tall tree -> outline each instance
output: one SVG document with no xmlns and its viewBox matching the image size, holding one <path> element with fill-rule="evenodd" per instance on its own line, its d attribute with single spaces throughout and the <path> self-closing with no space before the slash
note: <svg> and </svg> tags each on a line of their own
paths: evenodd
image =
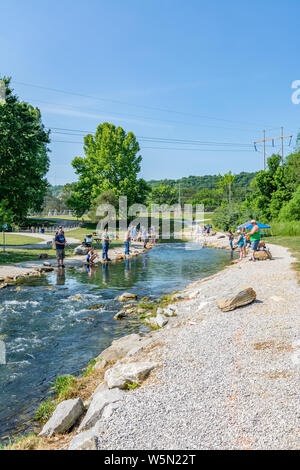
<svg viewBox="0 0 300 470">
<path fill-rule="evenodd" d="M 101 194 L 109 190 L 113 191 L 116 196 L 127 196 L 128 206 L 134 203 L 143 203 L 148 189 L 146 182 L 142 179 L 138 179 L 142 157 L 138 155 L 140 148 L 135 136 L 132 132 L 126 133 L 123 128 L 114 126 L 113 124 L 103 123 L 98 126 L 95 135 L 89 134 L 84 138 L 84 147 L 85 157 L 77 157 L 73 160 L 72 164 L 79 177 L 75 190 L 67 203 L 76 210 L 78 215 L 82 215 L 85 211 L 89 209 L 97 197 Z"/>
<path fill-rule="evenodd" d="M 48 184 L 45 176 L 49 168 L 49 162 L 47 145 L 49 141 L 49 133 L 45 129 L 41 121 L 41 115 L 39 110 L 24 102 L 20 102 L 18 98 L 9 87 L 10 79 L 4 78 L 3 80 L 6 86 L 6 100 L 0 104 L 0 201 L 5 204 L 6 210 L 13 215 L 14 222 L 19 222 L 27 216 L 29 210 L 40 210 L 42 206 L 44 197 Z"/>
</svg>

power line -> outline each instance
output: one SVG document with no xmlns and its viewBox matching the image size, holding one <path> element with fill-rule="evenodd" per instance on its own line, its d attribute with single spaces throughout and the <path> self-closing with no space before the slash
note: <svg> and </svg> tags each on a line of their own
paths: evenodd
<svg viewBox="0 0 300 470">
<path fill-rule="evenodd" d="M 253 153 L 252 152 L 255 150 L 245 149 L 215 149 L 198 149 L 192 148 L 194 149 L 184 148 L 164 147 L 160 147 L 142 146 L 142 149 L 149 149 L 166 150 L 187 151 L 193 151 L 206 152 L 210 151 L 215 152 L 240 152 L 244 151 Z M 78 144 L 83 145 L 83 142 L 76 141 L 58 140 L 52 140 L 51 143 L 65 143 Z"/>
<path fill-rule="evenodd" d="M 251 144 L 244 143 L 228 142 L 204 141 L 197 140 L 183 139 L 164 138 L 158 137 L 154 137 L 136 136 L 139 141 L 149 142 L 166 143 L 188 144 L 195 145 L 207 145 L 228 146 L 249 147 L 253 148 Z M 85 137 L 81 134 L 92 134 L 92 132 L 81 130 L 70 129 L 62 128 L 51 128 L 52 132 L 55 134 Z"/>
<path fill-rule="evenodd" d="M 155 107 L 153 106 L 136 104 L 119 100 L 107 98 L 91 96 L 92 95 L 86 95 L 82 93 L 74 92 L 67 91 L 35 84 L 30 84 L 23 82 L 12 80 L 17 84 L 29 87 L 41 89 L 64 94 L 82 97 L 98 101 L 108 102 L 140 108 L 175 114 L 186 116 L 197 117 L 203 119 L 208 119 L 220 121 L 224 122 L 237 123 L 237 122 L 257 127 L 258 123 L 237 121 L 222 118 L 203 115 L 198 114 L 179 111 L 166 108 Z M 267 127 L 272 127 L 271 125 Z"/>
</svg>

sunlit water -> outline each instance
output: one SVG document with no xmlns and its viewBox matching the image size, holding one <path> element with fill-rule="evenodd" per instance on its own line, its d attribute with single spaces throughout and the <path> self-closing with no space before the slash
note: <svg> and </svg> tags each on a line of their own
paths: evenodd
<svg viewBox="0 0 300 470">
<path fill-rule="evenodd" d="M 28 281 L 22 285 L 19 291 L 14 287 L 0 290 L 0 339 L 4 339 L 7 352 L 7 365 L 0 365 L 0 435 L 2 440 L 15 433 L 27 431 L 32 428 L 33 416 L 40 402 L 48 396 L 51 383 L 59 374 L 79 374 L 91 358 L 95 357 L 116 338 L 134 332 L 147 330 L 135 320 L 115 321 L 112 316 L 120 309 L 120 303 L 115 299 L 120 292 L 128 291 L 136 293 L 141 297 L 146 296 L 156 297 L 184 288 L 188 283 L 213 274 L 230 262 L 230 252 L 206 248 L 195 250 L 186 249 L 190 245 L 178 244 L 170 244 L 160 246 L 140 256 L 124 262 L 110 265 L 103 265 L 87 273 L 87 268 L 74 268 L 64 271 L 56 271 L 44 277 Z M 101 303 L 105 307 L 98 310 L 89 310 L 88 307 Z M 81 294 L 81 300 L 76 300 L 72 297 Z"/>
</svg>

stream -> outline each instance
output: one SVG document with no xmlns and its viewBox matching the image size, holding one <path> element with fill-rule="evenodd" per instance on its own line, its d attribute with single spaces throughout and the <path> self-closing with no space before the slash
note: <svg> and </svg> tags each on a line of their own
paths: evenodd
<svg viewBox="0 0 300 470">
<path fill-rule="evenodd" d="M 126 319 L 118 322 L 112 318 L 120 308 L 120 303 L 115 299 L 121 293 L 127 291 L 135 293 L 140 297 L 149 296 L 155 300 L 165 294 L 183 289 L 189 283 L 216 273 L 231 262 L 231 253 L 224 250 L 198 247 L 194 245 L 181 243 L 160 245 L 144 254 L 126 261 L 112 264 L 105 264 L 92 269 L 86 267 L 55 271 L 40 278 L 31 278 L 16 286 L 0 290 L 0 339 L 6 343 L 6 365 L 0 365 L 0 441 L 4 442 L 12 435 L 32 431 L 34 414 L 42 400 L 48 397 L 51 384 L 58 375 L 70 374 L 79 375 L 90 359 L 99 355 L 102 350 L 109 346 L 112 340 L 131 333 L 148 330 L 135 319 Z M 105 306 L 97 310 L 89 310 L 88 307 L 101 303 Z"/>
</svg>

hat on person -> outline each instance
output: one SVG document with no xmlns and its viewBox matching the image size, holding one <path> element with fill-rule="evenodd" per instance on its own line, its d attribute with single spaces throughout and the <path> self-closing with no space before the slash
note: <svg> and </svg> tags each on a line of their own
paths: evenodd
<svg viewBox="0 0 300 470">
<path fill-rule="evenodd" d="M 241 233 L 241 229 L 240 231 L 238 228 L 237 233 Z"/>
<path fill-rule="evenodd" d="M 256 224 L 257 223 L 255 219 L 253 219 L 252 221 L 251 219 L 251 224 L 254 224 L 252 223 Z"/>
</svg>

